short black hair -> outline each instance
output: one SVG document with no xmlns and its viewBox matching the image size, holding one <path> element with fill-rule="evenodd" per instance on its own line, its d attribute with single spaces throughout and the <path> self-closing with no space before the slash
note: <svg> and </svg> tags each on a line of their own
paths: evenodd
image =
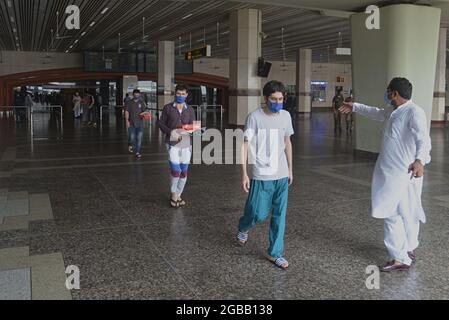
<svg viewBox="0 0 449 320">
<path fill-rule="evenodd" d="M 185 91 L 188 92 L 189 90 L 188 91 L 188 86 L 185 84 L 181 83 L 177 85 L 175 89 L 175 92 L 181 91 Z"/>
<path fill-rule="evenodd" d="M 269 97 L 276 92 L 281 92 L 285 97 L 286 91 L 285 85 L 281 82 L 273 80 L 273 81 L 268 82 L 265 86 L 263 90 L 263 94 L 265 97 Z"/>
<path fill-rule="evenodd" d="M 139 93 L 141 93 L 139 89 L 134 89 L 133 91 L 133 95 L 137 93 L 141 94 Z"/>
<path fill-rule="evenodd" d="M 405 78 L 397 77 L 392 80 L 389 85 L 387 89 L 389 91 L 397 91 L 401 97 L 407 100 L 411 100 L 413 91 L 413 86 L 410 82 L 410 81 Z"/>
</svg>

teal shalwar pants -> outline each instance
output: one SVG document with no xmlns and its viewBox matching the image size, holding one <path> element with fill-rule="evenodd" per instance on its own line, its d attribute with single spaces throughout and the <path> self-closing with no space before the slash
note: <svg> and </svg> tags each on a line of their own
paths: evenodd
<svg viewBox="0 0 449 320">
<path fill-rule="evenodd" d="M 271 212 L 272 214 L 269 233 L 270 247 L 268 251 L 269 256 L 277 259 L 283 257 L 284 251 L 284 245 L 285 225 L 286 215 L 288 204 L 288 194 L 289 186 L 288 177 L 280 180 L 268 181 L 252 180 L 249 196 L 246 203 L 244 215 L 240 220 L 239 227 L 239 232 L 247 232 L 258 223 L 266 220 Z"/>
</svg>

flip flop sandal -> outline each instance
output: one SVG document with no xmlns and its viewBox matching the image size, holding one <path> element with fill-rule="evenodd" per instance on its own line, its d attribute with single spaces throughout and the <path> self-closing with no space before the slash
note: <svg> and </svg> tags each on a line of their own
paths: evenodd
<svg viewBox="0 0 449 320">
<path fill-rule="evenodd" d="M 170 199 L 170 206 L 173 208 L 179 208 L 179 202 L 176 200 Z"/>
<path fill-rule="evenodd" d="M 180 199 L 178 200 L 178 204 L 181 208 L 182 207 L 186 206 L 186 202 L 182 199 Z"/>
<path fill-rule="evenodd" d="M 280 258 L 274 259 L 270 257 L 267 259 L 272 263 L 276 265 L 278 267 L 284 270 L 287 270 L 289 268 L 289 264 L 287 260 L 284 258 Z"/>
<path fill-rule="evenodd" d="M 237 236 L 237 239 L 240 245 L 246 245 L 246 244 L 248 241 L 249 236 L 248 232 L 239 232 Z"/>
</svg>

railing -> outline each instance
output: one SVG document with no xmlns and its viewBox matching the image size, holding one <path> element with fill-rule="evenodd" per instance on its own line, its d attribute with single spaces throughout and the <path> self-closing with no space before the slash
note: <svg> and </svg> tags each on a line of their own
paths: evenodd
<svg viewBox="0 0 449 320">
<path fill-rule="evenodd" d="M 118 109 L 122 109 L 125 107 L 122 105 L 104 105 L 100 106 L 100 125 L 102 124 L 103 116 L 103 111 L 104 109 L 108 109 L 109 111 L 113 108 Z"/>
<path fill-rule="evenodd" d="M 207 113 L 217 113 L 217 109 L 221 110 L 220 111 L 220 128 L 223 129 L 224 112 L 224 108 L 223 105 L 191 105 L 191 107 L 196 109 L 197 111 L 197 119 L 199 120 L 203 120 L 203 115 L 205 112 L 206 116 L 206 121 L 202 125 L 207 127 Z"/>
<path fill-rule="evenodd" d="M 188 105 L 196 110 L 196 117 L 198 120 L 202 120 L 204 114 L 211 113 L 215 113 L 220 112 L 220 128 L 223 129 L 224 109 L 223 105 Z M 110 110 L 115 108 L 116 110 L 125 108 L 123 105 L 119 105 L 115 106 L 111 105 L 101 105 L 100 108 L 100 124 L 102 124 L 104 110 L 106 109 Z M 160 116 L 162 110 L 157 108 L 150 107 L 149 110 L 154 111 L 156 115 Z M 206 120 L 202 125 L 207 126 L 207 115 Z"/>
<path fill-rule="evenodd" d="M 12 115 L 17 119 L 17 110 L 20 109 L 26 109 L 29 121 L 31 137 L 33 138 L 34 136 L 34 125 L 33 121 L 34 121 L 33 116 L 35 112 L 36 114 L 35 110 L 39 110 L 41 108 L 50 109 L 60 109 L 60 117 L 61 131 L 61 135 L 63 135 L 63 106 L 59 105 L 47 105 L 43 106 L 39 105 L 34 105 L 32 106 L 0 106 L 0 112 L 1 114 Z"/>
<path fill-rule="evenodd" d="M 14 114 L 14 107 L 12 106 L 4 106 L 0 107 L 0 117 L 6 116 L 6 117 L 15 115 Z"/>
</svg>

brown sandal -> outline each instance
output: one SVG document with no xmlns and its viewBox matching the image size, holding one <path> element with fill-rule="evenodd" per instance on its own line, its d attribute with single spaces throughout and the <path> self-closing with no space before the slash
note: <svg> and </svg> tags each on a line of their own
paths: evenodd
<svg viewBox="0 0 449 320">
<path fill-rule="evenodd" d="M 178 201 L 176 200 L 170 199 L 170 206 L 173 208 L 179 208 L 180 206 Z"/>
</svg>

